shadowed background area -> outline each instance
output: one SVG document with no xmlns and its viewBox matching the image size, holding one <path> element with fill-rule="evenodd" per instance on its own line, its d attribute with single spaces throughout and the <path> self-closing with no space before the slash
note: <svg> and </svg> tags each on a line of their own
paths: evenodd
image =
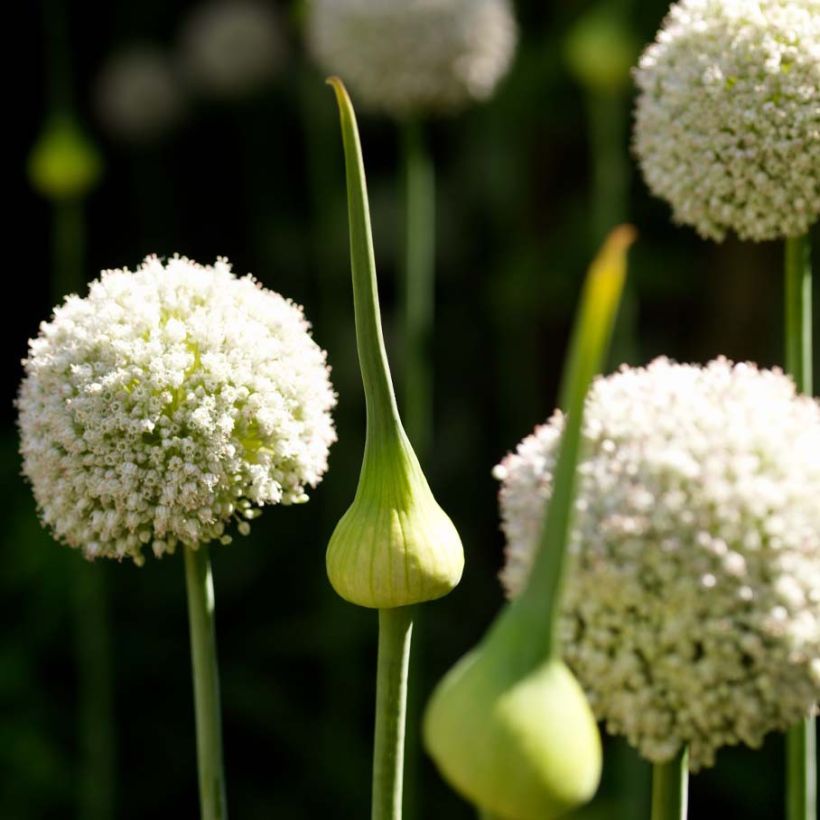
<svg viewBox="0 0 820 820">
<path fill-rule="evenodd" d="M 241 95 L 184 84 L 164 97 L 169 113 L 165 125 L 113 126 L 101 73 L 111 57 L 139 46 L 167 55 L 175 76 L 188 74 L 180 47 L 196 34 L 186 22 L 196 3 L 65 3 L 74 107 L 104 159 L 104 174 L 87 201 L 86 278 L 105 268 L 136 266 L 146 254 L 182 254 L 207 264 L 219 256 L 304 306 L 316 339 L 327 351 L 339 400 L 329 473 L 305 506 L 267 509 L 247 537 L 213 550 L 229 805 L 234 818 L 360 818 L 368 816 L 376 617 L 337 598 L 326 580 L 323 555 L 331 530 L 350 502 L 361 460 L 364 414 L 352 319 L 343 160 L 335 103 L 301 44 L 302 9 L 272 4 L 280 30 L 269 79 Z M 521 43 L 512 70 L 491 102 L 432 124 L 429 133 L 438 176 L 436 332 L 430 353 L 435 369 L 434 443 L 423 464 L 435 493 L 462 533 L 467 562 L 462 585 L 420 616 L 411 689 L 416 711 L 442 673 L 478 639 L 503 601 L 496 575 L 504 555 L 491 468 L 552 411 L 572 314 L 582 277 L 607 221 L 592 193 L 603 156 L 590 135 L 590 100 L 566 68 L 566 35 L 591 6 L 581 0 L 518 0 Z M 14 235 L 26 261 L 10 273 L 19 284 L 6 318 L 0 475 L 4 499 L 0 579 L 0 815 L 10 818 L 196 817 L 196 763 L 187 620 L 181 555 L 146 561 L 144 568 L 102 561 L 87 566 L 76 552 L 55 545 L 38 524 L 30 491 L 20 478 L 13 404 L 27 342 L 50 312 L 51 207 L 27 185 L 24 161 L 48 114 L 49 41 L 42 0 L 21 9 L 18 36 L 28 45 L 17 72 L 26 90 L 12 131 Z M 670 223 L 667 205 L 651 198 L 630 159 L 626 129 L 615 131 L 628 172 L 627 195 L 613 213 L 639 227 L 630 274 L 639 345 L 619 348 L 636 364 L 663 353 L 679 360 L 703 362 L 719 354 L 771 365 L 782 359 L 781 248 L 775 244 L 709 243 Z M 397 130 L 389 120 L 360 113 L 388 350 L 396 378 L 403 372 L 394 296 L 402 243 L 402 204 Z M 729 749 L 691 783 L 692 816 L 777 817 L 782 805 L 782 740 L 772 737 L 760 753 Z M 449 791 L 420 752 L 411 711 L 408 818 L 471 818 L 472 810 Z M 623 801 L 617 786 L 623 750 L 609 756 L 600 798 L 578 817 L 645 818 L 641 801 Z M 613 5 L 639 44 L 650 41 L 667 7 L 663 0 Z M 82 617 L 84 572 L 98 574 L 106 622 L 97 630 Z M 612 102 L 611 117 L 626 116 L 632 104 L 627 93 Z M 88 743 L 102 763 L 100 780 L 87 771 Z"/>
</svg>

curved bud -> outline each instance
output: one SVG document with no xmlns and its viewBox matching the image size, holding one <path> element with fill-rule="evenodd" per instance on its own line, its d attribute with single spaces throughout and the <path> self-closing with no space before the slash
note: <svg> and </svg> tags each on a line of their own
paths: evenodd
<svg viewBox="0 0 820 820">
<path fill-rule="evenodd" d="M 51 200 L 62 200 L 82 197 L 94 186 L 101 172 L 102 162 L 96 149 L 71 118 L 61 115 L 53 119 L 47 126 L 35 144 L 28 158 L 28 173 L 31 184 L 41 194 Z"/>
<path fill-rule="evenodd" d="M 460 581 L 464 561 L 461 541 L 451 521 L 435 501 L 417 459 L 401 425 L 383 340 L 365 178 L 357 126 L 352 104 L 340 79 L 328 80 L 335 90 L 340 113 L 346 163 L 354 305 L 358 354 L 366 402 L 367 434 L 360 480 L 353 503 L 336 527 L 327 550 L 327 573 L 334 588 L 343 598 L 359 605 L 381 609 L 404 606 L 442 597 Z"/>
<path fill-rule="evenodd" d="M 425 747 L 448 782 L 467 799 L 491 814 L 510 820 L 551 820 L 590 800 L 598 787 L 602 764 L 601 744 L 595 719 L 578 683 L 562 661 L 548 656 L 522 673 L 517 655 L 521 644 L 511 632 L 512 619 L 502 620 L 486 641 L 457 663 L 436 688 L 427 708 L 423 728 Z"/>
</svg>

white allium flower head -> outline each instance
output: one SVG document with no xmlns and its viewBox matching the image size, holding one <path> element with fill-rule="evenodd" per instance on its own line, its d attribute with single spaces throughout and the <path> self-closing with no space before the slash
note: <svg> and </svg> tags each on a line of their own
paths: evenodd
<svg viewBox="0 0 820 820">
<path fill-rule="evenodd" d="M 114 136 L 135 143 L 149 142 L 162 136 L 178 124 L 184 112 L 184 99 L 177 74 L 166 54 L 156 47 L 148 45 L 135 45 L 115 53 L 103 67 L 96 81 L 95 92 L 96 109 L 102 125 Z"/>
<path fill-rule="evenodd" d="M 252 277 L 235 278 L 225 259 L 206 267 L 177 256 L 164 263 L 150 256 L 136 271 L 110 270 L 92 283 L 85 299 L 71 294 L 30 342 L 24 377 L 17 400 L 24 473 L 31 482 L 42 520 L 61 542 L 83 550 L 86 556 L 130 557 L 140 564 L 146 545 L 159 557 L 181 543 L 193 547 L 217 538 L 227 544 L 232 521 L 245 534 L 260 505 L 306 501 L 305 487 L 317 485 L 327 467 L 328 448 L 336 438 L 330 412 L 335 403 L 324 352 L 313 341 L 301 308 L 257 283 Z"/>
<path fill-rule="evenodd" d="M 820 694 L 820 404 L 796 393 L 792 381 L 781 373 L 719 359 L 702 368 L 658 359 L 645 368 L 627 369 L 596 381 L 587 400 L 576 507 L 561 617 L 562 648 L 598 716 L 612 733 L 624 735 L 650 761 L 665 762 L 688 743 L 692 769 L 711 765 L 720 746 L 743 743 L 756 748 L 767 732 L 788 728 L 811 711 Z M 564 421 L 559 413 L 529 436 L 496 468 L 507 554 L 501 580 L 511 597 L 521 592 L 531 568 Z"/>
<path fill-rule="evenodd" d="M 721 240 L 729 230 L 744 238 L 758 241 L 803 235 L 820 216 L 820 0 L 683 0 L 673 5 L 654 43 L 643 53 L 635 77 L 640 92 L 636 110 L 634 146 L 650 191 L 671 203 L 675 220 L 695 227 L 703 237 Z"/>
<path fill-rule="evenodd" d="M 185 22 L 181 37 L 181 61 L 185 75 L 199 91 L 225 98 L 235 98 L 254 92 L 273 78 L 281 67 L 286 57 L 286 49 L 278 17 L 272 6 L 260 0 L 215 0 L 197 7 Z"/>
<path fill-rule="evenodd" d="M 459 109 L 470 103 L 488 98 L 511 65 L 517 41 L 517 27 L 509 0 L 310 0 L 308 27 L 309 45 L 318 63 L 327 71 L 341 76 L 364 106 L 385 111 L 395 117 L 443 113 Z"/>
</svg>

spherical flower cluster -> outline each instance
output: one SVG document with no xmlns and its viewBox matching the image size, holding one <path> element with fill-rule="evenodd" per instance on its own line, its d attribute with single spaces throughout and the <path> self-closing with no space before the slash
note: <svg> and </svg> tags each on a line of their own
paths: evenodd
<svg viewBox="0 0 820 820">
<path fill-rule="evenodd" d="M 489 97 L 511 64 L 517 40 L 517 29 L 509 0 L 311 0 L 308 27 L 309 45 L 317 60 L 328 72 L 340 75 L 364 105 L 399 117 L 449 112 Z"/>
<path fill-rule="evenodd" d="M 729 744 L 759 745 L 768 731 L 785 729 L 802 719 L 820 696 L 820 404 L 797 394 L 791 381 L 781 373 L 718 359 L 704 368 L 657 359 L 645 369 L 626 369 L 595 382 L 587 401 L 575 518 L 570 540 L 570 557 L 561 611 L 562 648 L 598 715 L 612 733 L 623 734 L 649 761 L 668 762 L 683 744 L 689 744 L 692 769 L 713 764 L 716 749 Z M 558 413 L 496 467 L 507 552 L 502 582 L 513 597 L 523 588 L 531 566 L 551 483 L 563 420 Z"/>
<path fill-rule="evenodd" d="M 277 72 L 285 59 L 285 46 L 278 19 L 273 9 L 259 0 L 217 0 L 197 7 L 184 24 L 181 41 L 181 58 L 185 75 L 198 90 L 220 97 L 232 98 L 251 93 L 267 83 Z"/>
<path fill-rule="evenodd" d="M 135 143 L 145 143 L 160 138 L 178 124 L 184 111 L 184 99 L 177 75 L 170 60 L 161 50 L 149 45 L 135 45 L 113 55 L 103 68 L 96 82 L 95 94 L 97 111 L 102 124 L 113 136 Z"/>
<path fill-rule="evenodd" d="M 87 297 L 69 296 L 31 342 L 17 402 L 24 473 L 31 482 L 42 519 L 61 542 L 83 550 L 86 556 L 130 557 L 140 564 L 145 545 L 159 557 L 181 543 L 193 547 L 216 538 L 227 544 L 232 520 L 240 533 L 246 533 L 261 504 L 305 502 L 305 486 L 316 486 L 326 469 L 328 449 L 335 437 L 330 411 L 335 402 L 323 351 L 312 341 L 301 307 L 262 287 L 251 277 L 235 278 L 224 259 L 207 268 L 177 256 L 165 264 L 150 256 L 137 271 L 111 270 L 92 283 Z"/>
<path fill-rule="evenodd" d="M 681 0 L 672 7 L 655 41 L 643 54 L 635 76 L 640 92 L 636 112 L 634 146 L 649 188 L 672 205 L 675 220 L 695 227 L 703 237 L 721 240 L 729 230 L 744 239 L 764 240 L 801 235 L 820 217 L 820 0 Z"/>
</svg>

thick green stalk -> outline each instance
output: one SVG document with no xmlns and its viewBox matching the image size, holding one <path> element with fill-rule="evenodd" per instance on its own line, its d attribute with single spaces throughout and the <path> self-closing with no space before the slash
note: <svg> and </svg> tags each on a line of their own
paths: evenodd
<svg viewBox="0 0 820 820">
<path fill-rule="evenodd" d="M 372 790 L 371 820 L 400 820 L 402 812 L 404 743 L 409 662 L 413 620 L 413 606 L 379 610 L 379 625 L 375 733 Z"/>
<path fill-rule="evenodd" d="M 785 254 L 785 326 L 786 370 L 793 377 L 798 390 L 807 395 L 812 395 L 812 277 L 809 235 L 786 239 Z M 816 719 L 808 718 L 788 731 L 786 743 L 787 775 L 787 820 L 817 820 L 817 808 Z"/>
<path fill-rule="evenodd" d="M 817 820 L 817 778 L 816 755 L 816 719 L 808 718 L 788 731 L 786 740 L 787 756 L 787 820 Z"/>
<path fill-rule="evenodd" d="M 418 122 L 406 122 L 402 128 L 404 163 L 405 195 L 405 245 L 403 303 L 404 359 L 404 418 L 407 431 L 417 453 L 423 458 L 427 455 L 432 442 L 432 373 L 429 365 L 434 313 L 435 183 L 434 169 L 425 144 L 423 125 Z"/>
<path fill-rule="evenodd" d="M 208 545 L 202 545 L 197 549 L 184 548 L 195 705 L 201 820 L 226 820 L 227 810 L 222 754 L 221 719 L 214 613 L 214 596 Z"/>
<path fill-rule="evenodd" d="M 686 820 L 688 805 L 688 749 L 684 746 L 670 762 L 653 765 L 652 804 L 651 820 Z"/>
<path fill-rule="evenodd" d="M 794 378 L 798 391 L 810 395 L 812 391 L 812 278 L 809 235 L 787 239 L 785 249 L 785 284 L 786 370 Z"/>
</svg>

